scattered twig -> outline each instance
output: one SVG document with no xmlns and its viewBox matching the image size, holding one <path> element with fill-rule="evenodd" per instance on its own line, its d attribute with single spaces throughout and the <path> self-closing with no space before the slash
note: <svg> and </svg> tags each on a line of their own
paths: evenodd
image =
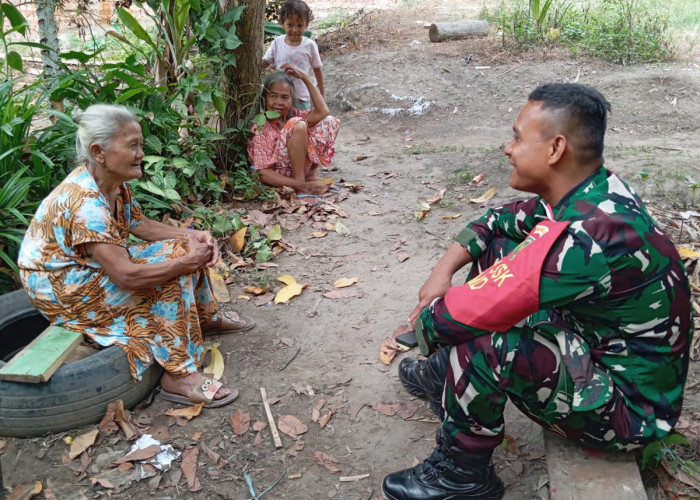
<svg viewBox="0 0 700 500">
<path fill-rule="evenodd" d="M 262 399 L 266 413 L 270 427 L 274 443 L 276 448 L 282 448 L 282 443 L 273 417 L 271 411 L 267 398 L 265 388 L 261 387 L 260 391 Z"/>
<path fill-rule="evenodd" d="M 502 76 L 516 69 L 522 65 L 523 64 L 522 62 L 512 67 L 511 68 L 496 75 L 497 77 Z"/>
<path fill-rule="evenodd" d="M 301 349 L 301 347 L 298 347 L 296 351 L 286 363 L 280 368 L 280 372 L 286 369 L 289 364 L 296 358 L 299 353 Z"/>
</svg>

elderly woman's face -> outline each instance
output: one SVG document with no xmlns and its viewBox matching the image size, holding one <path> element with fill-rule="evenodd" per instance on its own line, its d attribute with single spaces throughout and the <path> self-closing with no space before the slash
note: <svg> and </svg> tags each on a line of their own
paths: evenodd
<svg viewBox="0 0 700 500">
<path fill-rule="evenodd" d="M 142 148 L 143 144 L 143 137 L 140 125 L 136 121 L 122 126 L 121 126 L 111 139 L 109 148 L 102 151 L 103 159 L 102 165 L 108 174 L 122 181 L 141 178 L 143 174 L 141 167 L 141 162 L 144 156 Z"/>
</svg>

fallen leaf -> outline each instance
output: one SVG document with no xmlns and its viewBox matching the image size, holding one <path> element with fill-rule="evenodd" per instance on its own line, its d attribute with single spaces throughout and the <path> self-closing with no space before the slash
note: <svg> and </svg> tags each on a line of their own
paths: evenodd
<svg viewBox="0 0 700 500">
<path fill-rule="evenodd" d="M 250 296 L 243 294 L 239 294 L 236 299 L 243 300 L 249 301 L 251 298 Z"/>
<path fill-rule="evenodd" d="M 267 238 L 271 241 L 278 241 L 282 239 L 282 235 L 281 228 L 279 224 L 273 224 L 275 225 L 271 226 L 267 233 Z"/>
<path fill-rule="evenodd" d="M 28 500 L 41 493 L 43 487 L 41 482 L 37 480 L 32 484 L 20 484 L 14 487 L 11 493 L 7 496 L 7 500 Z M 2 498 L 5 498 L 4 491 Z"/>
<path fill-rule="evenodd" d="M 357 475 L 353 476 L 343 476 L 339 477 L 339 481 L 342 482 L 353 482 L 370 477 L 370 474 L 366 473 L 366 474 Z"/>
<path fill-rule="evenodd" d="M 358 297 L 356 298 L 362 297 L 362 293 L 357 290 L 345 290 L 341 291 L 337 290 L 333 290 L 328 292 L 323 293 L 323 296 L 330 299 L 340 299 Z"/>
<path fill-rule="evenodd" d="M 309 235 L 309 239 L 318 238 L 322 238 L 326 236 L 327 236 L 328 233 L 325 231 L 314 231 Z"/>
<path fill-rule="evenodd" d="M 382 342 L 380 349 L 380 354 L 379 356 L 382 363 L 386 365 L 390 365 L 399 350 L 399 346 L 394 339 L 390 337 L 386 337 Z"/>
<path fill-rule="evenodd" d="M 258 297 L 254 302 L 257 307 L 260 307 L 265 305 L 273 300 L 273 294 L 269 293 L 263 295 Z"/>
<path fill-rule="evenodd" d="M 344 277 L 337 279 L 334 283 L 334 287 L 337 288 L 342 288 L 351 286 L 359 281 L 359 277 L 345 278 Z"/>
<path fill-rule="evenodd" d="M 485 174 L 481 173 L 475 175 L 469 183 L 469 184 L 474 185 L 478 185 L 482 184 L 485 180 Z"/>
<path fill-rule="evenodd" d="M 265 429 L 267 427 L 267 423 L 262 421 L 255 421 L 253 425 L 253 430 L 258 432 Z"/>
<path fill-rule="evenodd" d="M 231 241 L 233 248 L 235 252 L 240 253 L 243 248 L 245 244 L 245 238 L 247 231 L 247 226 L 235 232 L 231 237 Z"/>
<path fill-rule="evenodd" d="M 235 435 L 240 436 L 244 434 L 249 428 L 251 418 L 250 414 L 238 409 L 231 415 L 230 419 L 230 423 L 232 428 Z"/>
<path fill-rule="evenodd" d="M 444 220 L 451 220 L 456 219 L 462 217 L 462 214 L 460 213 L 449 216 L 445 216 L 441 218 Z"/>
<path fill-rule="evenodd" d="M 287 274 L 279 277 L 278 280 L 286 284 L 286 286 L 276 293 L 274 300 L 274 304 L 284 303 L 288 302 L 292 298 L 301 294 L 303 289 L 308 285 L 304 284 L 298 284 L 293 276 Z"/>
<path fill-rule="evenodd" d="M 334 179 L 330 177 L 323 177 L 322 179 L 325 184 L 331 186 L 334 184 Z"/>
<path fill-rule="evenodd" d="M 398 254 L 397 255 L 397 259 L 399 262 L 403 262 L 410 258 L 410 254 L 406 253 L 407 252 L 403 252 Z"/>
<path fill-rule="evenodd" d="M 364 155 L 358 155 L 352 160 L 356 162 L 364 160 L 368 158 L 368 156 Z"/>
<path fill-rule="evenodd" d="M 304 441 L 300 440 L 296 442 L 285 452 L 285 456 L 290 457 L 296 457 L 298 453 L 298 452 L 302 451 L 305 445 Z"/>
<path fill-rule="evenodd" d="M 290 338 L 283 337 L 279 339 L 281 343 L 288 347 L 293 347 L 295 342 L 294 339 Z"/>
<path fill-rule="evenodd" d="M 127 462 L 134 462 L 149 459 L 155 456 L 162 451 L 161 446 L 157 444 L 153 444 L 145 448 L 137 449 L 113 462 L 112 461 L 112 465 L 118 465 L 123 464 Z"/>
<path fill-rule="evenodd" d="M 335 458 L 321 451 L 314 451 L 314 458 L 320 465 L 324 467 L 328 470 L 333 473 L 339 473 L 340 469 L 334 464 L 338 461 Z"/>
<path fill-rule="evenodd" d="M 493 186 L 487 190 L 484 194 L 477 198 L 470 198 L 469 201 L 473 203 L 483 203 L 491 199 L 496 194 L 497 188 Z"/>
<path fill-rule="evenodd" d="M 376 403 L 372 405 L 373 409 L 386 416 L 393 416 L 400 412 L 403 406 L 399 403 L 392 404 L 382 403 Z"/>
<path fill-rule="evenodd" d="M 320 417 L 320 411 L 322 407 L 323 407 L 325 403 L 325 399 L 321 397 L 316 403 L 312 409 L 312 411 L 311 420 L 315 423 L 317 423 Z"/>
<path fill-rule="evenodd" d="M 115 403 L 114 421 L 120 428 L 124 434 L 127 441 L 131 441 L 140 435 L 140 432 L 132 425 L 130 414 L 126 409 L 125 411 L 123 400 L 119 399 Z"/>
<path fill-rule="evenodd" d="M 361 411 L 364 406 L 367 406 L 367 403 L 363 402 L 359 402 L 357 403 L 351 404 L 349 408 L 348 406 L 347 412 L 351 421 L 356 421 L 360 411 Z"/>
<path fill-rule="evenodd" d="M 694 250 L 693 249 L 681 246 L 676 246 L 677 250 L 680 256 L 683 260 L 690 259 L 696 259 L 700 257 L 700 253 L 699 253 Z"/>
<path fill-rule="evenodd" d="M 517 456 L 519 455 L 519 446 L 515 438 L 505 433 L 504 438 L 504 443 L 503 441 L 504 448 L 507 452 Z"/>
<path fill-rule="evenodd" d="M 431 199 L 427 201 L 428 205 L 434 205 L 440 202 L 443 198 L 446 191 L 446 188 L 444 188 L 439 190 L 437 194 Z"/>
<path fill-rule="evenodd" d="M 418 220 L 422 220 L 427 214 L 430 210 L 431 209 L 430 205 L 426 202 L 419 202 L 414 213 L 414 217 Z"/>
<path fill-rule="evenodd" d="M 342 236 L 346 236 L 350 234 L 351 233 L 349 229 L 341 221 L 337 221 L 335 224 L 334 228 L 336 232 L 337 233 Z"/>
<path fill-rule="evenodd" d="M 295 439 L 301 435 L 307 432 L 308 429 L 306 425 L 293 415 L 280 415 L 278 418 L 278 427 L 279 431 Z"/>
<path fill-rule="evenodd" d="M 256 286 L 252 285 L 244 289 L 244 292 L 254 295 L 259 296 L 259 295 L 263 295 L 269 291 L 269 285 L 265 285 L 263 288 Z"/>
<path fill-rule="evenodd" d="M 208 272 L 209 279 L 213 293 L 217 303 L 225 303 L 230 302 L 230 296 L 224 279 L 222 275 L 218 272 L 209 267 Z"/>
<path fill-rule="evenodd" d="M 415 401 L 408 401 L 404 406 L 399 414 L 399 417 L 405 420 L 412 418 L 419 409 L 421 405 Z"/>
<path fill-rule="evenodd" d="M 217 453 L 207 446 L 203 441 L 199 443 L 200 448 L 207 456 L 212 463 L 219 469 L 220 469 L 228 464 L 228 461 L 224 459 Z"/>
<path fill-rule="evenodd" d="M 104 416 L 100 422 L 98 427 L 100 432 L 103 436 L 109 436 L 115 434 L 119 431 L 119 427 L 114 420 L 116 402 L 110 402 L 108 406 Z M 65 439 L 67 444 L 71 444 L 68 439 L 72 440 L 69 435 Z"/>
<path fill-rule="evenodd" d="M 200 482 L 197 476 L 197 463 L 199 452 L 199 448 L 196 446 L 188 446 L 182 453 L 181 469 L 187 481 L 189 491 L 194 492 L 198 491 L 202 489 Z"/>
<path fill-rule="evenodd" d="M 336 410 L 332 409 L 327 413 L 323 415 L 322 415 L 318 421 L 318 423 L 321 429 L 322 429 L 327 425 L 335 411 Z"/>
<path fill-rule="evenodd" d="M 190 420 L 200 414 L 203 407 L 203 403 L 199 403 L 182 409 L 169 409 L 164 412 L 164 414 L 169 416 L 176 417 L 182 417 Z"/>
<path fill-rule="evenodd" d="M 73 439 L 69 453 L 69 459 L 73 460 L 95 443 L 95 441 L 99 433 L 99 429 L 94 429 Z"/>
<path fill-rule="evenodd" d="M 210 344 L 205 346 L 205 355 L 207 350 L 211 353 L 211 361 L 207 366 L 203 368 L 203 373 L 211 375 L 214 380 L 220 380 L 223 375 L 225 366 L 224 365 L 224 359 L 222 354 L 218 347 L 218 343 L 216 344 Z"/>
</svg>

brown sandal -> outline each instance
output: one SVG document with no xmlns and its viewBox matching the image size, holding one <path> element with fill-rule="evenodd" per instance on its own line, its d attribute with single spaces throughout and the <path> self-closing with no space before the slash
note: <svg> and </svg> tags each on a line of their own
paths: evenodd
<svg viewBox="0 0 700 500">
<path fill-rule="evenodd" d="M 253 318 L 244 315 L 240 315 L 234 312 L 220 312 L 216 321 L 208 322 L 203 325 L 203 336 L 208 336 L 247 331 L 253 328 L 256 324 Z M 224 316 L 233 325 L 229 326 L 223 326 L 223 320 Z"/>
</svg>

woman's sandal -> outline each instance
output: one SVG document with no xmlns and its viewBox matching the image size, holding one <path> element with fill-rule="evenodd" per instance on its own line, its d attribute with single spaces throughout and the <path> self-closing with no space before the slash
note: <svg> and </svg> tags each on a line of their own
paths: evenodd
<svg viewBox="0 0 700 500">
<path fill-rule="evenodd" d="M 215 322 L 210 323 L 203 325 L 203 337 L 223 334 L 248 331 L 254 327 L 256 323 L 253 318 L 244 315 L 240 315 L 234 312 L 219 312 L 219 319 Z M 235 326 L 226 327 L 222 326 L 223 320 L 222 316 L 235 325 Z"/>
<path fill-rule="evenodd" d="M 219 399 L 214 398 L 216 393 L 223 385 L 222 383 L 207 377 L 203 376 L 195 387 L 190 392 L 187 396 L 167 391 L 161 388 L 160 392 L 161 396 L 164 400 L 182 404 L 186 404 L 190 405 L 204 403 L 204 408 L 215 408 L 227 405 L 238 398 L 239 393 L 236 389 L 231 389 L 231 394 Z"/>
</svg>

